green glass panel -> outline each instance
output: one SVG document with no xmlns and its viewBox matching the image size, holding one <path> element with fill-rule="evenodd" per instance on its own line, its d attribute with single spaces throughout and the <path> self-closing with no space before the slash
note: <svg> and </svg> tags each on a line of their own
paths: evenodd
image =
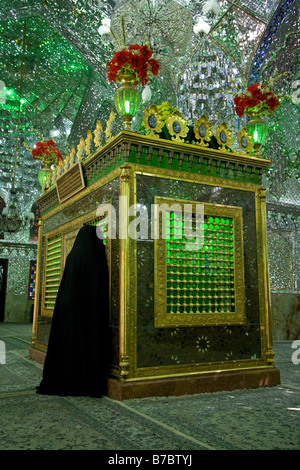
<svg viewBox="0 0 300 470">
<path fill-rule="evenodd" d="M 170 213 L 170 232 L 172 242 L 167 244 L 167 263 L 171 268 L 172 290 L 168 290 L 168 295 L 172 295 L 170 313 L 198 313 L 205 312 L 210 313 L 226 311 L 234 311 L 234 269 L 233 243 L 233 220 L 211 216 L 205 216 L 204 245 L 198 247 L 196 251 L 187 249 L 189 243 L 197 243 L 197 238 L 190 240 L 186 239 L 183 234 L 183 223 L 175 213 Z M 205 311 L 201 306 L 205 298 Z M 177 265 L 180 275 L 176 275 Z M 222 273 L 222 278 L 216 275 Z"/>
</svg>

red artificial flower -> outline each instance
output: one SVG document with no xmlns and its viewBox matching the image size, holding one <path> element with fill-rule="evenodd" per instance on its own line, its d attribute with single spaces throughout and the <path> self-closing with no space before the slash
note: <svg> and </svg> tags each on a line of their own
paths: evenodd
<svg viewBox="0 0 300 470">
<path fill-rule="evenodd" d="M 56 148 L 52 149 L 56 155 L 57 157 L 57 163 L 59 163 L 59 160 L 63 160 L 61 152 Z"/>
<path fill-rule="evenodd" d="M 159 64 L 155 59 L 151 59 L 152 55 L 152 51 L 145 45 L 141 46 L 136 44 L 129 46 L 128 50 L 124 49 L 115 53 L 111 61 L 107 62 L 108 72 L 108 77 L 110 81 L 119 81 L 120 76 L 124 70 L 129 70 L 136 75 L 137 79 L 136 85 L 139 81 L 144 86 L 149 80 L 149 74 L 157 75 L 159 70 Z"/>
<path fill-rule="evenodd" d="M 233 100 L 235 104 L 236 105 L 240 105 L 240 104 L 243 99 L 243 98 L 237 95 L 238 96 L 235 96 Z"/>
<path fill-rule="evenodd" d="M 244 113 L 244 109 L 246 109 L 242 106 L 236 106 L 235 110 L 237 115 L 240 117 L 242 117 Z"/>
<path fill-rule="evenodd" d="M 274 94 L 273 96 L 272 96 L 268 99 L 267 100 L 266 104 L 269 106 L 272 112 L 276 109 L 275 108 L 279 106 L 280 104 L 279 100 L 278 99 Z"/>
<path fill-rule="evenodd" d="M 246 102 L 246 107 L 250 107 L 251 108 L 256 106 L 262 101 L 260 100 L 255 98 L 247 97 Z"/>
<path fill-rule="evenodd" d="M 278 98 L 270 91 L 265 91 L 264 86 L 259 84 L 260 83 L 256 82 L 248 86 L 245 95 L 241 96 L 237 95 L 233 100 L 234 101 L 236 114 L 240 117 L 244 116 L 245 111 L 248 112 L 253 108 L 255 108 L 255 112 L 258 113 L 265 114 L 269 112 L 273 112 L 280 104 Z"/>
<path fill-rule="evenodd" d="M 153 75 L 157 75 L 159 70 L 160 66 L 157 60 L 153 59 L 150 59 L 149 62 L 150 66 L 151 64 L 152 70 Z"/>
<path fill-rule="evenodd" d="M 34 159 L 37 159 L 39 155 L 43 154 L 47 147 L 46 143 L 40 141 L 36 143 L 35 146 L 32 151 L 32 156 L 33 154 Z"/>
<path fill-rule="evenodd" d="M 38 154 L 38 150 L 34 148 L 32 150 L 32 155 L 34 159 L 37 159 Z"/>
<path fill-rule="evenodd" d="M 235 110 L 238 116 L 241 117 L 242 117 L 244 112 L 245 106 L 244 99 L 242 97 L 238 96 L 237 96 L 233 99 L 235 106 Z"/>
<path fill-rule="evenodd" d="M 49 140 L 46 142 L 40 142 L 42 141 L 37 142 L 32 150 L 32 155 L 35 160 L 38 159 L 44 161 L 48 160 L 48 163 L 53 163 L 58 164 L 61 159 L 63 162 L 63 158 L 61 152 L 56 148 L 56 144 L 53 140 Z"/>
<path fill-rule="evenodd" d="M 129 53 L 125 50 L 124 49 L 120 51 L 116 53 L 115 52 L 115 57 L 114 62 L 116 66 L 121 67 L 125 65 L 128 61 L 130 57 Z"/>
<path fill-rule="evenodd" d="M 108 73 L 108 77 L 110 81 L 115 81 L 117 73 L 129 60 L 130 56 L 128 52 L 124 49 L 120 50 L 122 51 L 115 52 L 111 61 L 107 62 L 107 66 L 109 67 Z"/>
<path fill-rule="evenodd" d="M 148 47 L 147 45 L 139 46 L 141 45 L 136 44 L 134 45 L 130 45 L 129 47 L 129 51 L 137 51 L 141 57 L 142 56 L 147 62 L 152 56 L 152 52 Z"/>
<path fill-rule="evenodd" d="M 38 141 L 35 145 L 36 150 L 37 148 L 38 153 L 43 152 L 47 147 L 46 143 L 44 142 L 39 141 L 39 143 Z"/>
<path fill-rule="evenodd" d="M 247 89 L 250 93 L 252 93 L 258 89 L 259 84 L 260 83 L 256 82 L 253 84 L 248 86 Z"/>
<path fill-rule="evenodd" d="M 265 94 L 258 88 L 257 88 L 253 90 L 252 93 L 253 98 L 258 99 L 260 101 L 264 101 L 265 97 Z"/>
<path fill-rule="evenodd" d="M 137 70 L 141 67 L 142 62 L 141 61 L 141 56 L 134 54 L 132 55 L 131 55 L 129 59 L 130 67 Z"/>
</svg>

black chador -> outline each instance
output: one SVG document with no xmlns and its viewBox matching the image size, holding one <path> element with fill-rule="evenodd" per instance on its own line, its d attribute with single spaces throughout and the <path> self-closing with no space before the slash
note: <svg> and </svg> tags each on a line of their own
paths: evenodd
<svg viewBox="0 0 300 470">
<path fill-rule="evenodd" d="M 84 226 L 79 231 L 71 251 L 67 257 L 64 271 L 57 297 L 53 315 L 47 353 L 44 366 L 42 383 L 37 388 L 37 393 L 52 395 L 79 395 L 100 396 L 104 393 L 107 374 L 107 350 L 109 303 L 109 282 L 108 269 L 104 244 L 97 236 L 95 226 Z"/>
</svg>

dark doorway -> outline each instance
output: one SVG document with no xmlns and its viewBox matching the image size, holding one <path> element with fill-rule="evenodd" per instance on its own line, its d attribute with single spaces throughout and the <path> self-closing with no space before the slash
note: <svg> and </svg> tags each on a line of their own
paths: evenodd
<svg viewBox="0 0 300 470">
<path fill-rule="evenodd" d="M 7 281 L 8 260 L 9 259 L 0 259 L 0 322 L 4 322 L 5 304 Z"/>
</svg>

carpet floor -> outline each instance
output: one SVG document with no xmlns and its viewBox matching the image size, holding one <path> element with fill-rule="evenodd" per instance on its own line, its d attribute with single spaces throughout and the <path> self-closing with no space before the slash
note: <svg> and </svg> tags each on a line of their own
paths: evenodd
<svg viewBox="0 0 300 470">
<path fill-rule="evenodd" d="M 35 393 L 35 388 L 40 382 L 42 374 L 42 366 L 28 358 L 31 338 L 31 324 L 20 324 L 0 323 L 0 341 L 4 342 L 6 355 L 0 366 L 0 450 L 102 450 L 111 451 L 114 456 L 116 451 L 174 451 L 178 452 L 202 450 L 300 450 L 300 365 L 292 362 L 292 342 L 274 342 L 275 363 L 281 374 L 281 384 L 275 387 L 201 394 L 188 396 L 135 399 L 121 402 L 105 397 L 99 399 L 87 397 L 62 397 L 39 395 Z"/>
</svg>

